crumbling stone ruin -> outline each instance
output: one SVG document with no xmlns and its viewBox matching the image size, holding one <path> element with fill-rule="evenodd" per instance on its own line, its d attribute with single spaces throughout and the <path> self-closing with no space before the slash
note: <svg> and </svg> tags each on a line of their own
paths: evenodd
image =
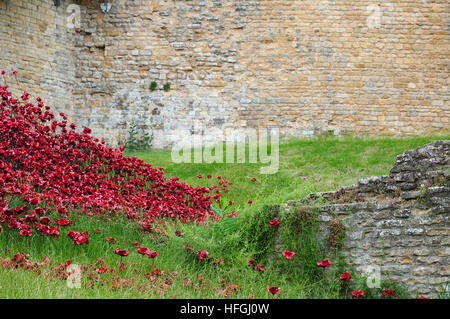
<svg viewBox="0 0 450 319">
<path fill-rule="evenodd" d="M 342 222 L 343 234 L 340 250 L 346 257 L 348 263 L 354 265 L 357 271 L 364 273 L 369 265 L 380 265 L 382 275 L 389 274 L 391 279 L 406 286 L 413 297 L 415 294 L 433 297 L 449 288 L 450 268 L 450 140 L 443 140 L 434 142 L 413 150 L 409 150 L 398 156 L 388 176 L 380 176 L 360 179 L 358 183 L 332 192 L 312 194 L 304 201 L 290 201 L 283 208 L 287 210 L 293 208 L 297 209 L 320 199 L 329 203 L 320 207 L 319 218 L 321 232 L 331 250 L 335 249 L 340 235 L 335 233 L 341 229 L 335 226 Z"/>
</svg>

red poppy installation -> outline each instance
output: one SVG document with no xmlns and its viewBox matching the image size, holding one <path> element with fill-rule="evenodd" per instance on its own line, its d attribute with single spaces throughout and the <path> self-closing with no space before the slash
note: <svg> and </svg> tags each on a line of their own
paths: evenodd
<svg viewBox="0 0 450 319">
<path fill-rule="evenodd" d="M 220 190 L 218 186 L 196 188 L 181 182 L 175 176 L 167 180 L 164 176 L 164 169 L 155 167 L 135 157 L 127 157 L 123 155 L 123 146 L 118 149 L 105 146 L 106 142 L 90 136 L 92 130 L 86 127 L 79 129 L 76 124 L 68 122 L 68 117 L 63 113 L 55 114 L 38 96 L 33 104 L 29 92 L 24 92 L 20 99 L 13 97 L 7 86 L 0 86 L 0 223 L 17 230 L 24 236 L 32 236 L 34 228 L 44 235 L 59 236 L 58 227 L 71 226 L 70 213 L 75 210 L 88 215 L 125 214 L 129 218 L 140 222 L 143 228 L 150 231 L 155 217 L 177 219 L 183 222 L 202 221 L 209 216 L 218 219 L 211 209 L 212 201 L 221 198 Z M 9 206 L 9 200 L 20 197 L 27 203 L 21 206 L 13 208 Z M 75 244 L 88 243 L 87 239 L 71 233 Z M 65 218 L 53 221 L 46 215 L 51 212 L 56 212 Z"/>
</svg>

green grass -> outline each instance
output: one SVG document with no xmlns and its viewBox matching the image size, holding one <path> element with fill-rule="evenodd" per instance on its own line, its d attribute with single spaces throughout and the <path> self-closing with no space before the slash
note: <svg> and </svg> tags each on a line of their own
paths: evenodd
<svg viewBox="0 0 450 319">
<path fill-rule="evenodd" d="M 160 226 L 170 237 L 165 240 L 151 239 L 152 234 L 144 234 L 132 223 L 117 217 L 110 220 L 77 215 L 71 217 L 75 224 L 63 229 L 59 239 L 41 238 L 36 233 L 30 240 L 19 237 L 16 231 L 10 231 L 5 224 L 0 237 L 0 258 L 11 257 L 20 252 L 28 253 L 31 261 L 42 261 L 45 255 L 51 259 L 53 268 L 70 259 L 73 264 L 98 267 L 97 259 L 102 257 L 110 268 L 118 269 L 122 261 L 126 269 L 120 272 L 95 275 L 91 278 L 83 274 L 82 289 L 68 288 L 64 280 L 48 280 L 44 275 L 29 271 L 0 268 L 0 298 L 224 298 L 224 291 L 230 283 L 240 287 L 230 297 L 235 298 L 274 298 L 267 291 L 268 285 L 279 286 L 283 289 L 275 298 L 343 298 L 336 276 L 344 269 L 338 266 L 330 270 L 327 279 L 313 269 L 310 275 L 304 276 L 283 257 L 277 257 L 273 265 L 264 260 L 256 261 L 265 264 L 267 270 L 262 273 L 251 269 L 247 264 L 247 260 L 255 255 L 254 247 L 244 245 L 249 233 L 243 234 L 251 217 L 265 212 L 266 205 L 280 204 L 292 199 L 299 199 L 312 192 L 327 191 L 357 182 L 358 178 L 376 175 L 388 174 L 396 156 L 406 150 L 418 147 L 437 139 L 449 139 L 450 136 L 429 137 L 361 139 L 353 137 L 340 138 L 324 137 L 309 140 L 303 139 L 288 140 L 280 145 L 280 170 L 274 175 L 259 175 L 260 164 L 237 163 L 231 164 L 172 164 L 170 151 L 153 151 L 130 153 L 157 167 L 164 167 L 166 177 L 177 176 L 182 181 L 195 185 L 209 186 L 217 182 L 218 175 L 234 183 L 227 195 L 227 200 L 233 200 L 240 213 L 237 225 L 220 236 L 218 227 L 205 227 L 201 225 L 161 222 Z M 207 249 L 211 257 L 224 259 L 224 264 L 203 263 L 196 255 L 190 255 L 183 247 L 186 243 L 193 244 L 195 251 Z M 69 230 L 90 231 L 90 245 L 74 246 L 66 235 Z M 131 244 L 136 240 L 142 245 L 156 251 L 160 254 L 156 259 L 143 258 Z M 304 248 L 310 255 L 303 255 L 304 262 L 314 263 L 323 257 L 312 245 Z M 125 279 L 135 279 L 132 287 L 114 289 L 112 282 L 119 277 Z M 165 273 L 153 282 L 144 275 L 152 271 L 156 266 Z M 130 255 L 122 260 L 113 252 L 117 247 L 130 250 Z M 109 236 L 117 239 L 117 244 L 110 244 L 104 239 Z M 186 234 L 181 237 L 173 236 L 177 229 Z M 88 281 L 100 278 L 91 288 Z M 165 280 L 174 282 L 168 287 L 163 285 Z M 202 174 L 205 178 L 197 179 L 196 174 Z M 254 205 L 248 205 L 247 200 L 254 200 Z M 205 177 L 209 174 L 213 175 L 212 181 Z M 302 176 L 307 176 L 309 180 L 303 181 Z M 253 177 L 258 180 L 251 183 Z M 316 177 L 320 182 L 313 182 Z"/>
<path fill-rule="evenodd" d="M 178 229 L 186 234 L 182 237 L 172 236 L 168 244 L 156 242 L 141 234 L 129 222 L 97 220 L 94 225 L 90 217 L 80 216 L 76 222 L 76 226 L 66 229 L 88 230 L 91 234 L 90 245 L 74 246 L 64 233 L 59 239 L 44 238 L 40 246 L 39 238 L 27 239 L 19 238 L 15 232 L 5 229 L 0 238 L 0 247 L 12 247 L 6 253 L 2 250 L 1 255 L 12 256 L 20 251 L 30 254 L 30 260 L 41 262 L 45 255 L 53 261 L 52 267 L 71 259 L 73 265 L 96 265 L 97 258 L 103 258 L 108 266 L 117 269 L 122 261 L 126 266 L 126 270 L 113 274 L 109 273 L 95 275 L 101 279 L 101 283 L 95 283 L 94 288 L 89 288 L 89 278 L 83 276 L 81 289 L 69 288 L 64 280 L 48 280 L 43 276 L 29 271 L 5 269 L 0 267 L 0 298 L 223 298 L 226 287 L 230 284 L 238 284 L 239 290 L 231 297 L 236 298 L 269 298 L 267 291 L 267 284 L 283 286 L 283 294 L 285 298 L 306 298 L 313 296 L 332 298 L 338 296 L 331 290 L 320 291 L 320 286 L 309 282 L 291 282 L 288 277 L 280 277 L 269 269 L 263 273 L 256 272 L 247 265 L 247 260 L 250 256 L 239 250 L 224 252 L 215 240 L 214 235 L 209 229 L 191 224 L 173 225 L 163 224 L 171 235 Z M 190 255 L 183 247 L 189 241 L 198 250 L 208 249 L 211 257 L 224 258 L 224 264 L 203 263 L 196 254 Z M 128 279 L 134 278 L 136 284 L 146 288 L 139 292 L 136 286 L 114 289 L 110 283 L 117 277 Z M 132 244 L 135 240 L 139 240 L 140 244 L 159 253 L 157 258 L 149 259 L 138 254 Z M 153 286 L 145 274 L 151 272 L 156 267 L 165 272 Z M 113 253 L 116 247 L 129 250 L 131 255 L 122 259 Z M 118 238 L 117 244 L 110 244 L 104 239 L 108 236 Z M 163 282 L 170 277 L 173 281 L 168 290 L 164 289 Z M 94 234 L 93 230 L 99 226 L 103 234 Z M 222 284 L 222 279 L 226 279 L 226 285 Z"/>
<path fill-rule="evenodd" d="M 317 192 L 333 190 L 341 186 L 353 184 L 360 178 L 372 176 L 389 174 L 389 169 L 395 164 L 395 157 L 406 150 L 416 148 L 437 139 L 449 139 L 450 136 L 440 136 L 400 138 L 383 138 L 373 139 L 350 137 L 341 138 L 324 136 L 312 139 L 292 139 L 280 144 L 280 166 L 277 174 L 267 175 L 258 174 L 260 167 L 268 165 L 262 164 L 236 163 L 228 164 L 217 164 L 171 163 L 171 151 L 132 152 L 127 155 L 140 158 L 156 167 L 164 167 L 166 177 L 175 176 L 192 185 L 213 185 L 206 177 L 209 173 L 214 178 L 219 175 L 235 184 L 227 195 L 231 199 L 241 208 L 247 207 L 247 201 L 252 200 L 256 203 L 281 203 L 288 200 L 301 198 L 311 192 Z M 197 174 L 202 174 L 205 178 L 197 179 Z M 249 182 L 253 177 L 257 179 L 256 183 Z M 308 176 L 308 181 L 303 181 L 302 176 Z M 313 182 L 315 178 L 319 178 L 319 182 Z"/>
</svg>

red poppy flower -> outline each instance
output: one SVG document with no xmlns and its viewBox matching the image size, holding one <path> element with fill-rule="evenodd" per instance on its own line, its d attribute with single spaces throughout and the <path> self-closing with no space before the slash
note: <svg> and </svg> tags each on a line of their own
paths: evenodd
<svg viewBox="0 0 450 319">
<path fill-rule="evenodd" d="M 67 233 L 67 236 L 73 239 L 73 244 L 78 245 L 85 244 L 89 244 L 89 233 L 86 231 L 82 233 L 80 233 L 72 230 Z"/>
<path fill-rule="evenodd" d="M 381 293 L 385 296 L 389 296 L 396 297 L 396 295 L 395 291 L 394 291 L 390 289 L 387 289 L 389 290 L 385 290 L 385 291 Z"/>
<path fill-rule="evenodd" d="M 108 270 L 104 267 L 99 267 L 99 269 L 97 269 L 97 273 L 106 273 L 107 271 Z"/>
<path fill-rule="evenodd" d="M 35 213 L 39 215 L 41 215 L 45 214 L 45 209 L 41 207 L 37 207 L 32 211 Z"/>
<path fill-rule="evenodd" d="M 15 220 L 11 220 L 8 224 L 8 227 L 12 229 L 20 229 L 18 228 L 19 226 L 21 224 L 16 221 Z"/>
<path fill-rule="evenodd" d="M 200 174 L 198 174 L 197 177 L 198 178 L 200 179 L 204 177 Z"/>
<path fill-rule="evenodd" d="M 271 287 L 273 286 L 268 286 L 268 292 L 269 292 L 275 295 L 276 294 L 278 294 L 280 292 L 281 288 L 275 286 Z"/>
<path fill-rule="evenodd" d="M 251 181 L 254 182 L 256 181 L 256 178 L 252 178 Z"/>
<path fill-rule="evenodd" d="M 3 75 L 6 74 L 6 71 L 2 69 L 0 72 L 2 76 Z"/>
<path fill-rule="evenodd" d="M 255 268 L 256 269 L 262 272 L 265 270 L 263 265 L 256 265 Z"/>
<path fill-rule="evenodd" d="M 207 250 L 202 250 L 204 251 L 198 251 L 197 255 L 201 258 L 200 259 L 204 260 L 208 257 L 209 253 Z"/>
<path fill-rule="evenodd" d="M 74 239 L 74 244 L 79 245 L 86 243 L 87 245 L 89 242 L 89 241 L 88 237 L 82 234 L 81 234 Z"/>
<path fill-rule="evenodd" d="M 40 203 L 39 198 L 35 197 L 30 199 L 29 198 L 29 203 L 33 205 L 38 205 Z"/>
<path fill-rule="evenodd" d="M 30 229 L 22 229 L 19 233 L 20 236 L 29 237 L 32 235 L 32 230 Z"/>
<path fill-rule="evenodd" d="M 116 254 L 120 256 L 125 257 L 129 255 L 129 252 L 126 250 L 120 250 L 118 247 L 115 251 L 115 255 Z"/>
<path fill-rule="evenodd" d="M 71 260 L 67 260 L 65 264 L 61 264 L 60 262 L 59 266 L 65 269 L 66 271 L 67 269 L 71 264 L 72 263 Z"/>
<path fill-rule="evenodd" d="M 26 215 L 25 218 L 23 218 L 20 220 L 26 223 L 30 223 L 38 221 L 37 220 L 37 215 L 33 213 L 32 215 Z"/>
<path fill-rule="evenodd" d="M 253 204 L 253 202 L 254 201 L 250 200 L 249 199 L 248 204 Z"/>
<path fill-rule="evenodd" d="M 152 251 L 147 254 L 148 258 L 155 258 L 159 255 L 158 254 L 156 251 Z"/>
<path fill-rule="evenodd" d="M 147 248 L 143 247 L 139 247 L 137 251 L 140 254 L 144 255 L 148 255 L 150 252 L 151 251 Z"/>
<path fill-rule="evenodd" d="M 286 250 L 282 252 L 283 256 L 284 256 L 288 259 L 292 259 L 293 257 L 296 253 L 292 251 L 288 251 Z"/>
<path fill-rule="evenodd" d="M 342 273 L 339 279 L 339 281 L 344 282 L 348 282 L 351 278 L 350 274 L 349 272 L 345 272 L 343 275 Z"/>
<path fill-rule="evenodd" d="M 67 236 L 72 238 L 72 239 L 80 235 L 79 233 L 72 230 L 70 230 L 69 232 L 68 230 Z"/>
<path fill-rule="evenodd" d="M 133 244 L 134 247 L 137 248 L 139 247 L 139 242 L 138 241 L 134 241 Z"/>
<path fill-rule="evenodd" d="M 428 299 L 424 296 L 418 296 L 420 297 L 416 298 L 417 299 Z"/>
<path fill-rule="evenodd" d="M 273 220 L 269 222 L 269 225 L 273 227 L 277 227 L 281 224 L 279 222 L 275 217 Z"/>
<path fill-rule="evenodd" d="M 352 291 L 352 296 L 356 298 L 365 297 L 365 294 L 363 290 L 359 290 L 357 291 Z"/>
<path fill-rule="evenodd" d="M 212 175 L 207 175 L 207 178 L 210 179 L 212 178 Z"/>
<path fill-rule="evenodd" d="M 58 207 L 57 209 L 58 213 L 62 214 L 66 214 L 66 209 L 63 207 Z"/>
<path fill-rule="evenodd" d="M 159 276 L 164 274 L 164 271 L 161 270 L 156 267 L 155 267 L 151 274 L 151 275 L 155 276 Z"/>
<path fill-rule="evenodd" d="M 255 261 L 252 259 L 248 259 L 248 264 L 251 265 L 255 265 Z"/>
<path fill-rule="evenodd" d="M 57 224 L 61 226 L 70 226 L 71 224 L 72 223 L 68 220 L 63 218 L 61 219 L 56 221 Z"/>
<path fill-rule="evenodd" d="M 51 221 L 49 217 L 45 216 L 44 216 L 40 218 L 40 222 L 43 224 L 47 225 L 50 224 Z"/>
<path fill-rule="evenodd" d="M 327 259 L 323 260 L 322 262 L 318 263 L 317 262 L 317 266 L 322 267 L 331 267 L 331 264 L 329 260 Z"/>
</svg>

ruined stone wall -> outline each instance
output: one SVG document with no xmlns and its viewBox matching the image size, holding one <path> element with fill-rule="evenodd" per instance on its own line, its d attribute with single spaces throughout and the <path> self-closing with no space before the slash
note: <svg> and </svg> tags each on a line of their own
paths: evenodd
<svg viewBox="0 0 450 319">
<path fill-rule="evenodd" d="M 61 96 L 72 105 L 76 122 L 93 128 L 95 134 L 115 143 L 122 143 L 126 136 L 129 123 L 134 119 L 142 128 L 155 130 L 155 147 L 168 147 L 187 136 L 197 123 L 202 123 L 206 141 L 215 142 L 246 128 L 280 128 L 282 134 L 298 136 L 315 134 L 326 131 L 418 134 L 427 131 L 448 130 L 450 109 L 448 87 L 449 33 L 450 3 L 445 0 L 372 1 L 330 0 L 114 0 L 111 11 L 105 15 L 101 12 L 98 0 L 80 0 L 81 26 L 75 29 L 75 36 L 60 23 L 68 16 L 64 11 L 72 1 L 66 0 L 57 10 L 50 1 L 24 1 L 0 0 L 1 49 L 0 65 L 15 64 L 20 70 L 31 69 L 27 86 L 52 99 Z M 31 50 L 21 50 L 30 36 L 35 40 Z M 155 80 L 160 88 L 152 92 L 149 85 Z M 161 87 L 166 83 L 171 83 L 171 91 L 165 92 Z M 17 49 L 11 45 L 11 41 L 19 42 Z M 56 99 L 54 105 L 59 107 L 63 102 Z M 30 15 L 32 22 L 22 23 Z"/>
<path fill-rule="evenodd" d="M 356 184 L 333 192 L 318 194 L 311 194 L 308 200 L 301 202 L 289 201 L 284 210 L 304 208 L 306 202 L 320 198 L 330 201 L 329 205 L 320 207 L 319 217 L 321 233 L 330 250 L 335 241 L 337 225 L 342 223 L 344 236 L 340 250 L 346 257 L 348 263 L 354 265 L 359 274 L 365 273 L 369 266 L 379 265 L 383 276 L 389 274 L 391 279 L 406 286 L 413 298 L 416 294 L 435 298 L 438 293 L 450 288 L 450 141 L 435 141 L 418 149 L 408 151 L 396 158 L 396 164 L 391 170 L 389 176 L 385 176 L 362 179 Z"/>
<path fill-rule="evenodd" d="M 72 94 L 75 77 L 75 57 L 73 53 L 73 29 L 67 27 L 67 3 L 57 8 L 53 4 L 53 0 L 32 1 L 26 0 L 0 0 L 0 69 L 5 69 L 9 73 L 14 70 L 18 70 L 17 78 L 10 76 L 6 76 L 6 84 L 11 87 L 12 91 L 19 96 L 26 90 L 34 97 L 41 96 L 48 105 L 55 107 L 58 112 L 65 112 L 73 116 L 73 98 Z M 4 85 L 4 79 L 0 77 L 0 85 Z"/>
</svg>

